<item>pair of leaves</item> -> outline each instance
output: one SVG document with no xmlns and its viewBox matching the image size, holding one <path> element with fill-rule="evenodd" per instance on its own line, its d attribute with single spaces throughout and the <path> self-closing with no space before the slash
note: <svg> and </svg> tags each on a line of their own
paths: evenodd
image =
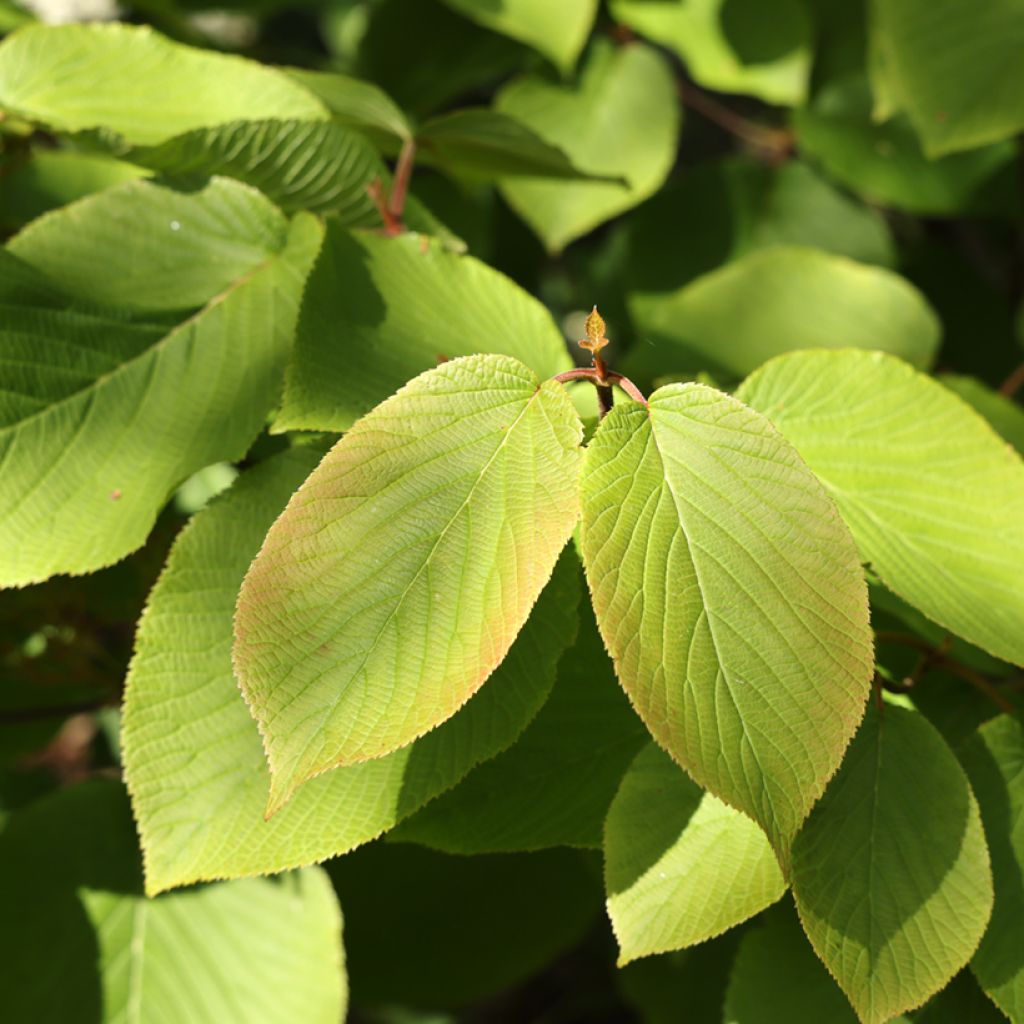
<svg viewBox="0 0 1024 1024">
<path fill-rule="evenodd" d="M 493 356 L 463 358 L 427 372 L 356 424 L 299 491 L 269 535 L 242 588 L 236 620 L 235 664 L 245 693 L 263 732 L 272 774 L 271 810 L 280 807 L 302 781 L 335 766 L 381 757 L 450 717 L 499 664 L 578 517 L 580 423 L 559 384 L 543 384 L 513 359 Z M 583 553 L 599 625 L 625 688 L 653 733 L 701 782 L 761 822 L 782 850 L 833 773 L 861 714 L 871 669 L 866 594 L 852 542 L 821 486 L 764 418 L 710 388 L 663 388 L 647 407 L 631 402 L 614 409 L 588 450 L 583 481 Z"/>
<path fill-rule="evenodd" d="M 0 840 L 0 884 L 5 912 L 0 923 L 0 949 L 6 966 L 5 1013 L 12 1019 L 60 1024 L 72 1020 L 119 1021 L 160 1020 L 175 1024 L 197 1024 L 254 1019 L 279 1024 L 298 1020 L 332 1024 L 343 1017 L 346 998 L 339 910 L 327 876 L 316 867 L 275 879 L 251 879 L 204 886 L 150 900 L 141 891 L 136 837 L 123 787 L 112 782 L 91 782 L 65 789 L 10 816 Z"/>
<path fill-rule="evenodd" d="M 182 193 L 143 181 L 127 183 L 44 217 L 13 240 L 3 258 L 12 290 L 4 295 L 8 385 L 0 423 L 0 446 L 9 481 L 0 510 L 0 578 L 5 586 L 31 583 L 56 573 L 93 571 L 122 557 L 142 544 L 166 499 L 184 478 L 210 463 L 241 458 L 261 429 L 274 402 L 294 330 L 302 284 L 322 237 L 322 227 L 304 213 L 290 223 L 263 196 L 241 184 L 215 178 L 196 193 Z M 126 248 L 125 236 L 139 239 Z"/>
</svg>

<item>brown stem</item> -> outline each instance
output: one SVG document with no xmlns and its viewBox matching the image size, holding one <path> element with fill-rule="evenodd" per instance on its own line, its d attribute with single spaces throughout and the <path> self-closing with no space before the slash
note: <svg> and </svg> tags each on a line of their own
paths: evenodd
<svg viewBox="0 0 1024 1024">
<path fill-rule="evenodd" d="M 1024 363 L 1022 363 L 1004 380 L 999 389 L 1000 393 L 1008 398 L 1012 398 L 1024 385 Z"/>
<path fill-rule="evenodd" d="M 781 160 L 793 149 L 793 136 L 788 130 L 768 128 L 751 121 L 722 104 L 684 80 L 678 87 L 683 103 L 726 131 L 749 144 L 766 151 L 775 160 Z"/>
<path fill-rule="evenodd" d="M 387 207 L 389 212 L 397 221 L 401 222 L 416 155 L 416 144 L 414 139 L 407 139 L 403 144 L 396 166 L 392 187 Z"/>
<path fill-rule="evenodd" d="M 631 380 L 616 372 L 605 370 L 603 377 L 595 367 L 572 369 L 556 375 L 551 379 L 563 383 L 582 380 L 591 381 L 598 389 L 599 393 L 603 386 L 612 385 L 617 385 L 633 400 L 647 406 L 647 400 L 639 389 Z"/>
</svg>

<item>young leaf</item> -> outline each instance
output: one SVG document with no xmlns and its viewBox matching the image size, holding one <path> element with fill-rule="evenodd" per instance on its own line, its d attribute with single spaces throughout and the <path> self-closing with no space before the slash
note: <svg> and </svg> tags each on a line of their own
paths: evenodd
<svg viewBox="0 0 1024 1024">
<path fill-rule="evenodd" d="M 923 368 L 931 364 L 939 341 L 940 323 L 922 295 L 902 277 L 883 268 L 866 266 L 820 250 L 794 246 L 774 246 L 757 251 L 701 277 L 676 292 L 646 303 L 642 326 L 654 337 L 655 344 L 637 346 L 630 355 L 626 372 L 642 376 L 704 365 L 742 376 L 783 352 L 804 348 L 868 347 L 890 351 Z"/>
<path fill-rule="evenodd" d="M 939 734 L 921 715 L 887 704 L 881 710 L 870 708 L 836 777 L 793 843 L 791 884 L 807 936 L 865 1024 L 878 1024 L 917 1006 L 943 987 L 970 958 L 983 934 L 992 908 L 992 877 L 978 806 L 963 770 Z"/>
<path fill-rule="evenodd" d="M 141 545 L 172 490 L 195 471 L 214 462 L 240 459 L 258 434 L 277 395 L 284 359 L 292 338 L 302 283 L 321 239 L 321 227 L 311 216 L 299 215 L 280 250 L 238 280 L 196 314 L 170 329 L 157 323 L 103 330 L 104 318 L 23 310 L 4 325 L 11 394 L 0 408 L 0 456 L 7 468 L 0 506 L 0 584 L 12 587 L 42 580 L 54 574 L 90 572 L 115 562 Z M 164 296 L 154 279 L 154 294 Z"/>
<path fill-rule="evenodd" d="M 0 897 L 6 910 L 0 921 L 0 951 L 5 969 L 4 1019 L 59 1024 L 72 1021 L 159 1021 L 205 1024 L 257 1020 L 271 1024 L 336 1024 L 344 1014 L 346 999 L 338 905 L 326 874 L 316 867 L 274 879 L 252 879 L 206 886 L 153 899 L 143 897 L 135 831 L 122 785 L 109 781 L 91 782 L 65 789 L 13 815 L 0 838 Z"/>
<path fill-rule="evenodd" d="M 695 945 L 723 932 L 777 901 L 787 888 L 766 834 L 748 817 L 700 789 L 661 749 L 649 743 L 633 761 L 608 812 L 604 841 L 607 906 L 620 951 L 620 966 L 637 958 Z"/>
<path fill-rule="evenodd" d="M 653 394 L 649 409 L 637 403 L 620 404 L 605 418 L 587 451 L 583 476 L 583 555 L 599 626 L 622 683 L 653 736 L 707 789 L 760 822 L 780 853 L 827 784 L 860 720 L 873 669 L 866 589 L 853 542 L 826 492 L 781 435 L 761 416 L 730 397 L 700 385 L 670 385 Z"/>
<path fill-rule="evenodd" d="M 540 237 L 549 251 L 558 253 L 570 242 L 648 197 L 664 182 L 675 157 L 680 118 L 671 72 L 664 58 L 646 46 L 634 43 L 617 49 L 596 43 L 581 74 L 579 85 L 573 90 L 538 77 L 519 78 L 497 95 L 494 107 L 524 123 L 549 143 L 564 150 L 574 165 L 594 176 L 625 178 L 625 183 L 506 180 L 500 188 L 510 204 Z"/>
<path fill-rule="evenodd" d="M 811 62 L 811 25 L 803 5 L 796 0 L 778 0 L 768 5 L 759 0 L 612 0 L 612 16 L 647 37 L 673 50 L 685 63 L 693 80 L 714 91 L 752 95 L 770 103 L 796 105 L 805 98 Z"/>
<path fill-rule="evenodd" d="M 335 213 L 345 224 L 375 226 L 380 221 L 366 187 L 385 176 L 382 163 L 370 144 L 357 132 L 328 122 L 265 120 L 249 120 L 193 130 L 152 146 L 120 146 L 108 140 L 108 144 L 121 159 L 172 177 L 221 175 L 239 180 L 256 187 L 283 210 Z"/>
<path fill-rule="evenodd" d="M 150 181 L 132 181 L 98 193 L 35 220 L 8 243 L 7 250 L 50 277 L 64 291 L 86 303 L 133 310 L 174 311 L 193 309 L 215 298 L 241 279 L 254 273 L 284 248 L 288 234 L 288 221 L 274 205 L 255 190 L 226 179 L 212 179 L 193 191 L 178 190 Z"/>
<path fill-rule="evenodd" d="M 1024 727 L 1018 718 L 1002 715 L 982 726 L 960 754 L 978 801 L 991 855 L 995 898 L 991 922 L 970 964 L 975 976 L 987 994 L 1012 1021 L 1024 1018 L 1024 893 L 1021 888 L 1021 879 L 1024 875 Z"/>
<path fill-rule="evenodd" d="M 882 352 L 798 352 L 772 361 L 744 382 L 737 395 L 772 419 L 831 492 L 856 538 L 862 556 L 890 589 L 938 623 L 1002 659 L 1024 665 L 1024 587 L 1024 462 L 971 408 L 932 379 Z"/>
<path fill-rule="evenodd" d="M 193 129 L 244 119 L 286 118 L 323 121 L 328 113 L 313 95 L 278 71 L 238 57 L 201 50 L 174 43 L 149 28 L 116 24 L 31 25 L 19 30 L 0 43 L 0 108 L 11 115 L 68 132 L 105 126 L 137 144 L 154 143 Z"/>
<path fill-rule="evenodd" d="M 884 55 L 888 84 L 895 87 L 900 105 L 906 108 L 930 156 L 968 149 L 1015 135 L 1024 127 L 1024 63 L 1019 60 L 1020 39 L 1024 30 L 1024 11 L 1015 0 L 991 0 L 983 5 L 963 4 L 955 0 L 873 0 L 871 8 L 877 40 Z"/>
<path fill-rule="evenodd" d="M 556 4 L 546 0 L 503 0 L 501 4 L 481 3 L 477 0 L 443 0 L 448 6 L 470 18 L 484 27 L 503 34 L 533 47 L 553 62 L 562 73 L 571 71 L 588 36 L 597 11 L 597 0 L 560 0 Z"/>
<path fill-rule="evenodd" d="M 296 447 L 244 474 L 225 495 L 196 516 L 180 535 L 141 621 L 126 688 L 123 730 L 124 762 L 145 854 L 147 890 L 152 893 L 204 879 L 262 874 L 326 859 L 373 839 L 453 784 L 477 764 L 511 744 L 543 704 L 553 684 L 557 660 L 573 634 L 580 587 L 575 556 L 563 556 L 528 621 L 492 681 L 453 718 L 417 742 L 383 758 L 328 773 L 303 786 L 290 803 L 269 821 L 264 820 L 269 777 L 258 731 L 238 691 L 231 664 L 232 619 L 241 582 L 268 529 L 290 496 L 321 458 L 319 449 Z"/>
<path fill-rule="evenodd" d="M 278 810 L 302 782 L 331 768 L 381 757 L 414 740 L 456 713 L 504 659 L 579 518 L 578 473 L 582 424 L 560 383 L 543 383 L 519 361 L 503 356 L 470 356 L 448 362 L 421 375 L 355 425 L 323 460 L 272 527 L 242 586 L 236 618 L 235 666 L 244 693 L 264 737 L 272 779 L 269 811 Z"/>
<path fill-rule="evenodd" d="M 600 848 L 604 819 L 626 768 L 648 735 L 618 685 L 589 607 L 583 608 L 577 641 L 562 656 L 553 692 L 539 714 L 513 746 L 477 768 L 449 792 L 432 801 L 390 833 L 394 840 L 417 842 L 447 852 L 463 854 L 527 851 L 562 845 Z"/>
<path fill-rule="evenodd" d="M 329 222 L 324 245 L 306 287 L 293 358 L 287 374 L 283 406 L 273 429 L 348 430 L 354 422 L 413 376 L 437 364 L 439 357 L 451 358 L 485 351 L 517 357 L 544 378 L 572 366 L 562 335 L 543 305 L 506 277 L 474 258 L 453 253 L 437 242 L 409 235 L 389 239 L 371 233 L 351 232 Z"/>
<path fill-rule="evenodd" d="M 417 142 L 422 153 L 441 166 L 485 177 L 516 176 L 559 178 L 586 178 L 592 176 L 577 168 L 562 149 L 545 141 L 530 128 L 512 116 L 495 110 L 469 108 L 438 116 L 426 122 L 417 133 Z"/>
</svg>

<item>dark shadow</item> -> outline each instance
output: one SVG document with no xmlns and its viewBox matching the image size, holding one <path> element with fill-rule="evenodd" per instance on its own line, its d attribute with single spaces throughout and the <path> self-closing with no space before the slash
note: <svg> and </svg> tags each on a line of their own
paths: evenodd
<svg viewBox="0 0 1024 1024">
<path fill-rule="evenodd" d="M 810 43 L 800 32 L 805 26 L 805 20 L 799 7 L 794 2 L 766 2 L 762 0 L 724 0 L 720 12 L 721 28 L 726 41 L 743 65 L 768 64 L 786 57 L 801 45 Z"/>
</svg>

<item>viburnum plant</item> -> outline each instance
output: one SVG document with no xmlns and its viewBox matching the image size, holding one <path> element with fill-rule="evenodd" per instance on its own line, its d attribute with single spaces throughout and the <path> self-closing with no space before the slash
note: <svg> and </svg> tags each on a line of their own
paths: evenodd
<svg viewBox="0 0 1024 1024">
<path fill-rule="evenodd" d="M 721 3 L 567 0 L 563 3 L 381 0 L 319 22 L 336 64 L 330 71 L 255 62 L 128 25 L 21 25 L 0 44 L 0 526 L 7 694 L 0 695 L 0 946 L 7 976 L 1 1014 L 12 1021 L 337 1022 L 349 1002 L 340 917 L 360 1020 L 433 1020 L 416 1013 L 470 1006 L 466 1020 L 533 1020 L 531 978 L 580 975 L 557 1021 L 686 1020 L 743 1023 L 1024 1020 L 1024 736 L 1019 711 L 1024 661 L 1024 374 L 980 349 L 1005 326 L 985 292 L 1019 299 L 1020 199 L 1012 180 L 1024 85 L 1012 45 L 1024 26 L 1014 6 L 894 0 L 869 5 Z M 722 159 L 720 141 L 679 175 L 680 100 L 739 143 Z M 947 323 L 946 363 L 978 375 L 934 374 L 941 318 Z M 742 114 L 704 91 L 751 98 Z M 163 27 L 197 41 L 168 6 Z"/>
</svg>

